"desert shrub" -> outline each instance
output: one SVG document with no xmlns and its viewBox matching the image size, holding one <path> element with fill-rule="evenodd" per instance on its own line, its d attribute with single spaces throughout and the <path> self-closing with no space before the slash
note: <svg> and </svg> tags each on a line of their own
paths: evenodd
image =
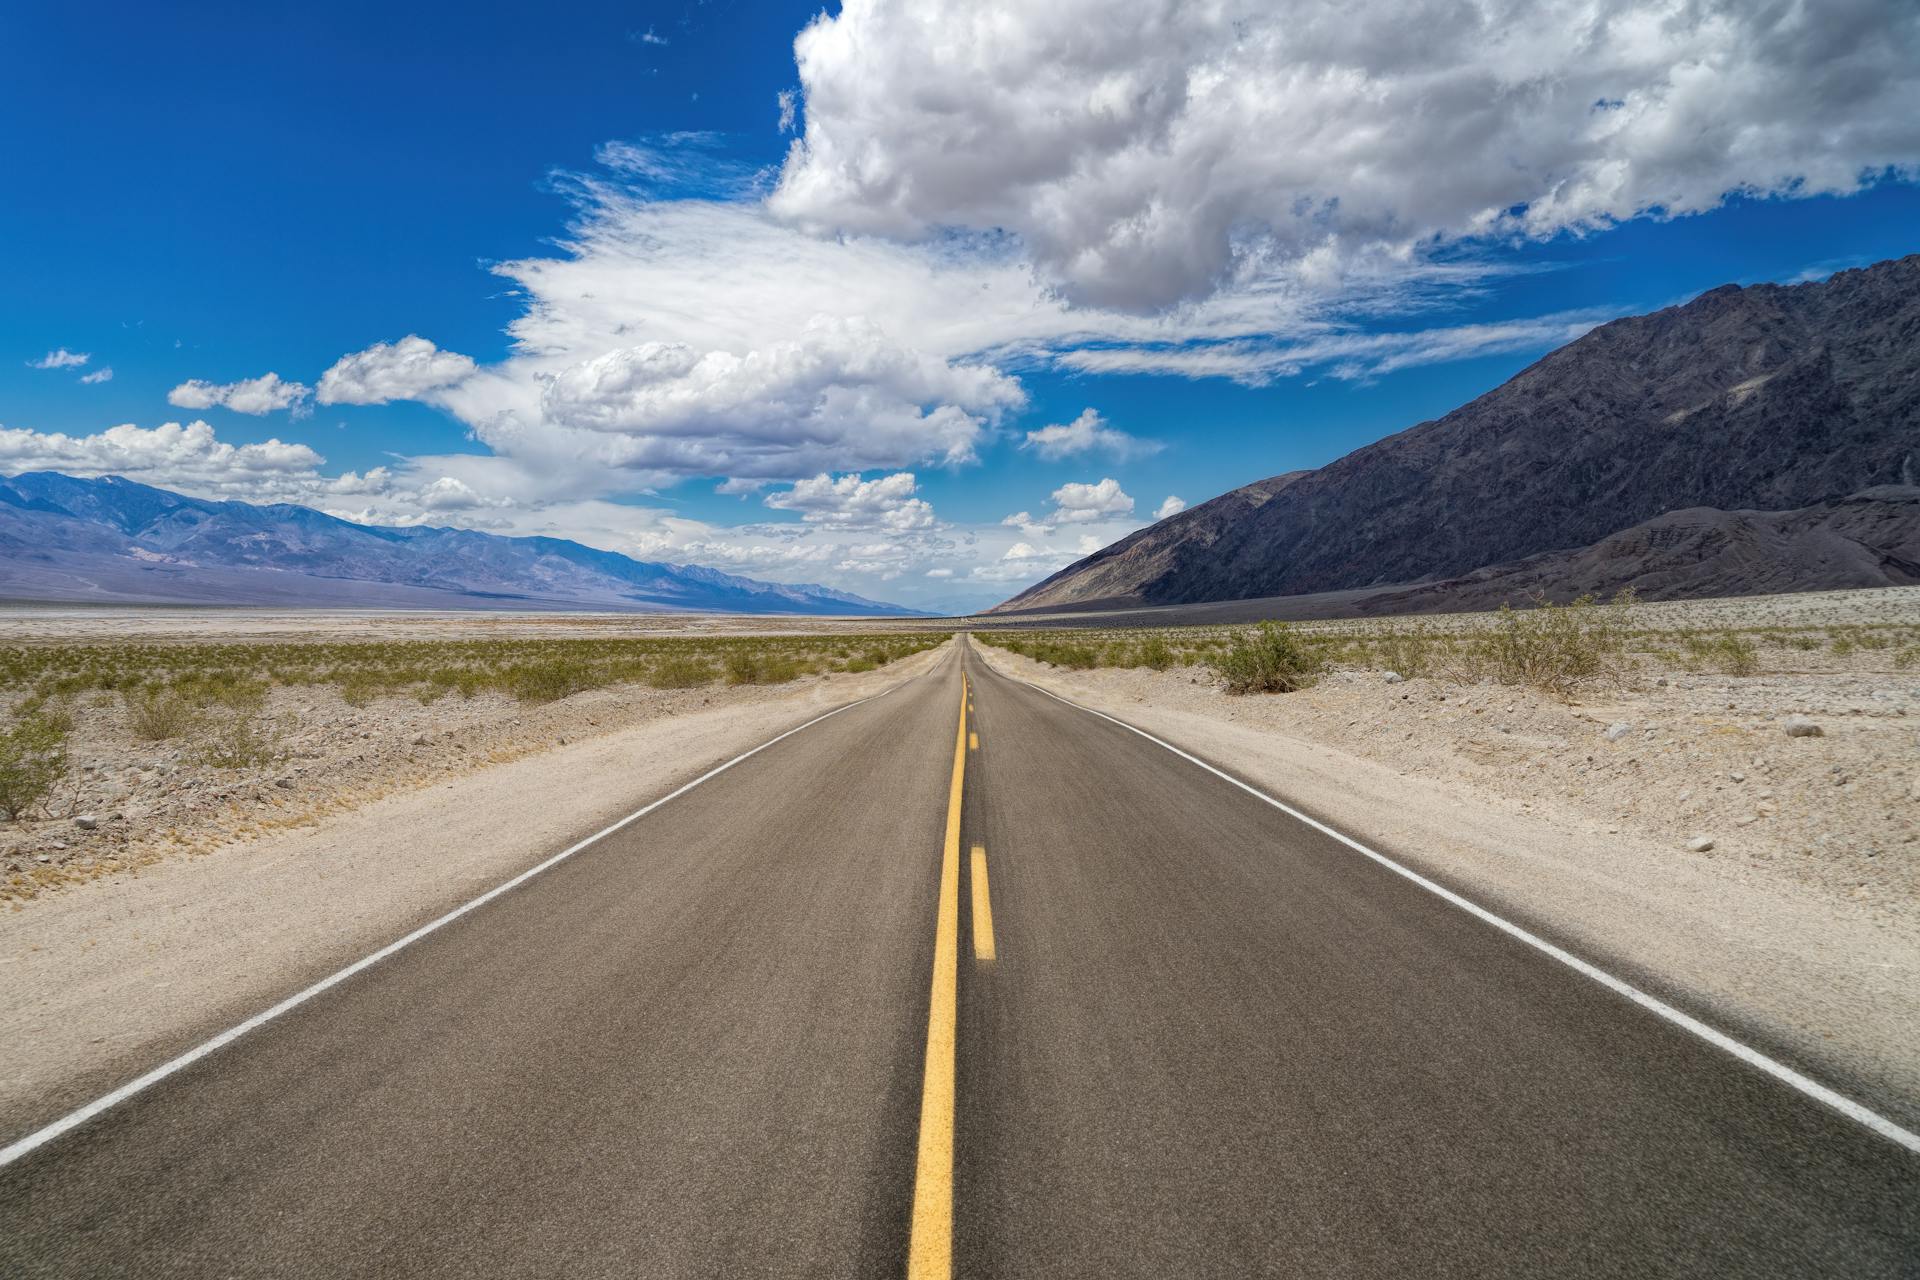
<svg viewBox="0 0 1920 1280">
<path fill-rule="evenodd" d="M 1174 657 L 1171 648 L 1161 636 L 1148 636 L 1140 645 L 1137 652 L 1138 660 L 1140 665 L 1156 671 L 1165 671 L 1173 665 Z"/>
<path fill-rule="evenodd" d="M 185 696 L 202 706 L 219 706 L 240 710 L 256 710 L 265 704 L 269 686 L 265 680 L 252 678 L 235 671 L 218 669 L 202 673 L 192 673 L 177 682 L 175 687 Z"/>
<path fill-rule="evenodd" d="M 1852 653 L 1856 646 L 1853 637 L 1845 631 L 1832 635 L 1830 642 L 1830 648 L 1833 655 L 1838 656 L 1846 656 Z"/>
<path fill-rule="evenodd" d="M 1032 656 L 1045 663 L 1073 670 L 1085 670 L 1099 666 L 1099 654 L 1089 645 L 1058 641 L 1040 643 Z"/>
<path fill-rule="evenodd" d="M 708 684 L 715 676 L 714 668 L 706 659 L 675 654 L 662 657 L 653 664 L 646 676 L 646 683 L 656 688 L 692 688 Z"/>
<path fill-rule="evenodd" d="M 1920 664 L 1920 645 L 1909 644 L 1896 652 L 1893 658 L 1893 664 L 1896 669 L 1904 670 Z"/>
<path fill-rule="evenodd" d="M 729 651 L 725 660 L 725 673 L 727 681 L 732 684 L 774 684 L 785 683 L 809 672 L 811 667 L 793 655 L 742 646 Z"/>
<path fill-rule="evenodd" d="M 742 647 L 734 649 L 727 653 L 724 662 L 725 676 L 729 684 L 752 684 L 763 683 L 763 659 L 761 654 L 754 650 Z"/>
<path fill-rule="evenodd" d="M 200 713 L 194 704 L 176 690 L 169 688 L 126 690 L 123 694 L 128 729 L 134 738 L 145 741 L 163 741 L 187 735 L 196 727 Z"/>
<path fill-rule="evenodd" d="M 1720 632 L 1707 641 L 1702 648 L 1702 655 L 1707 664 L 1716 670 L 1729 675 L 1744 676 L 1753 674 L 1759 667 L 1757 650 L 1749 640 L 1735 632 Z"/>
<path fill-rule="evenodd" d="M 1626 651 L 1633 598 L 1630 592 L 1622 592 L 1611 604 L 1601 605 L 1588 595 L 1561 606 L 1539 598 L 1530 608 L 1519 610 L 1503 605 L 1489 631 L 1468 648 L 1467 660 L 1474 673 L 1502 684 L 1526 685 L 1564 696 L 1582 684 L 1611 673 Z"/>
<path fill-rule="evenodd" d="M 381 683 L 368 672 L 353 672 L 340 682 L 339 689 L 342 698 L 350 707 L 363 708 L 369 705 L 384 691 Z"/>
<path fill-rule="evenodd" d="M 1255 632 L 1241 634 L 1230 643 L 1223 653 L 1211 658 L 1210 663 L 1222 678 L 1229 694 L 1294 692 L 1312 683 L 1325 669 L 1325 659 L 1285 624 L 1263 623 Z"/>
<path fill-rule="evenodd" d="M 557 660 L 538 664 L 523 664 L 510 667 L 504 672 L 503 684 L 506 692 L 518 700 L 537 703 L 555 701 L 596 686 L 599 682 L 590 668 L 580 663 Z"/>
<path fill-rule="evenodd" d="M 841 666 L 841 670 L 847 673 L 862 673 L 876 669 L 876 664 L 868 657 L 854 657 L 846 660 Z"/>
<path fill-rule="evenodd" d="M 248 708 L 233 708 L 209 718 L 205 724 L 200 753 L 201 762 L 220 769 L 238 769 L 262 767 L 278 760 L 281 755 L 281 730 L 277 723 Z"/>
<path fill-rule="evenodd" d="M 1410 679 L 1426 674 L 1432 669 L 1439 639 L 1423 626 L 1416 625 L 1408 629 L 1388 628 L 1374 638 L 1374 651 L 1381 667 Z"/>
<path fill-rule="evenodd" d="M 19 716 L 0 733 L 0 815 L 12 820 L 20 818 L 43 803 L 67 773 L 66 741 L 70 725 L 62 715 L 40 712 Z"/>
</svg>

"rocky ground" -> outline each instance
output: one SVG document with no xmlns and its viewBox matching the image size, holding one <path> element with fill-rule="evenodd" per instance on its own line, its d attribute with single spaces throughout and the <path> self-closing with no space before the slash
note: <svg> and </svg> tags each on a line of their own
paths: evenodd
<svg viewBox="0 0 1920 1280">
<path fill-rule="evenodd" d="M 205 732 L 160 742 L 135 741 L 119 697 L 97 694 L 75 699 L 68 753 L 73 768 L 54 796 L 34 819 L 0 823 L 0 899 L 21 902 L 54 888 L 181 854 L 196 854 L 279 830 L 307 826 L 384 796 L 441 781 L 546 749 L 690 712 L 795 697 L 823 684 L 850 679 L 837 676 L 807 676 L 785 684 L 665 690 L 633 685 L 589 691 L 547 704 L 527 704 L 499 694 L 443 697 L 426 706 L 409 697 L 388 697 L 355 707 L 331 687 L 275 688 L 255 717 L 271 760 L 246 768 L 221 768 L 207 762 Z"/>
<path fill-rule="evenodd" d="M 1670 846 L 1675 857 L 1722 862 L 1743 873 L 1783 877 L 1904 914 L 1920 908 L 1920 677 L 1873 674 L 1775 674 L 1741 678 L 1682 674 L 1598 686 L 1567 703 L 1523 688 L 1449 685 L 1427 679 L 1389 683 L 1384 673 L 1342 673 L 1301 694 L 1283 698 L 1226 698 L 1202 679 L 1164 679 L 1145 695 L 1205 702 L 1229 719 L 1255 722 L 1430 777 L 1458 780 L 1508 806 L 1603 834 L 1630 829 Z"/>
<path fill-rule="evenodd" d="M 1194 713 L 1362 757 L 1410 775 L 1465 787 L 1482 803 L 1590 835 L 1629 833 L 1664 845 L 1674 858 L 1713 864 L 1730 875 L 1781 880 L 1868 905 L 1880 912 L 1920 922 L 1920 672 L 1887 670 L 1884 653 L 1824 659 L 1839 671 L 1768 671 L 1745 677 L 1682 672 L 1636 674 L 1594 683 L 1567 700 L 1526 688 L 1401 678 L 1385 671 L 1340 671 L 1295 694 L 1228 696 L 1209 670 L 1198 667 L 1058 673 L 1019 656 L 994 652 L 994 660 L 1048 673 L 1072 687 L 1116 701 Z"/>
</svg>

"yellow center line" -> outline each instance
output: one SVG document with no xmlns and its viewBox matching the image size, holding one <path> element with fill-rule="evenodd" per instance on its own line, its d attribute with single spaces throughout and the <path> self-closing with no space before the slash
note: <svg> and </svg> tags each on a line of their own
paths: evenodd
<svg viewBox="0 0 1920 1280">
<path fill-rule="evenodd" d="M 985 850 L 982 846 L 976 845 L 971 847 L 971 875 L 972 929 L 974 953 L 977 961 L 993 961 L 996 957 Z"/>
<path fill-rule="evenodd" d="M 957 957 L 959 845 L 967 740 L 968 685 L 964 677 L 943 850 L 908 1265 L 908 1280 L 948 1280 L 952 1263 L 953 1153 L 957 1000 Z"/>
</svg>

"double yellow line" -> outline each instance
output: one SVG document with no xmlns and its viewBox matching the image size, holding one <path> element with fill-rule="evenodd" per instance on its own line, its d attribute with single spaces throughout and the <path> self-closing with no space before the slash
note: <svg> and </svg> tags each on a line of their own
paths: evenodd
<svg viewBox="0 0 1920 1280">
<path fill-rule="evenodd" d="M 908 1266 L 908 1280 L 946 1280 L 951 1276 L 953 1196 L 958 916 L 961 813 L 968 740 L 968 682 L 963 672 L 960 711 L 943 848 L 929 1018 Z"/>
</svg>

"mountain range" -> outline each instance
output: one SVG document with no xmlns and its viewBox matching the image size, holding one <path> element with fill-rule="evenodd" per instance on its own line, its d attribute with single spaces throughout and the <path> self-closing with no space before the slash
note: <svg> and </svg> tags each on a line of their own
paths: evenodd
<svg viewBox="0 0 1920 1280">
<path fill-rule="evenodd" d="M 998 606 L 994 612 L 1134 607 L 1360 592 L 1343 600 L 1343 612 L 1409 612 L 1482 607 L 1543 592 L 1556 599 L 1631 586 L 1648 599 L 1920 583 L 1920 489 L 1913 488 L 1920 441 L 1920 254 L 1798 285 L 1721 286 L 1683 305 L 1602 325 L 1461 408 L 1364 447 L 1322 468 L 1265 478 L 1156 523 L 1082 559 Z"/>
<path fill-rule="evenodd" d="M 87 480 L 52 472 L 30 472 L 0 480 L 0 598 L 38 601 L 360 607 L 699 611 L 876 616 L 909 615 L 911 610 L 819 586 L 768 583 L 696 566 L 648 562 L 550 537 L 508 537 L 461 529 L 362 525 L 296 505 L 202 500 L 113 476 Z"/>
</svg>

